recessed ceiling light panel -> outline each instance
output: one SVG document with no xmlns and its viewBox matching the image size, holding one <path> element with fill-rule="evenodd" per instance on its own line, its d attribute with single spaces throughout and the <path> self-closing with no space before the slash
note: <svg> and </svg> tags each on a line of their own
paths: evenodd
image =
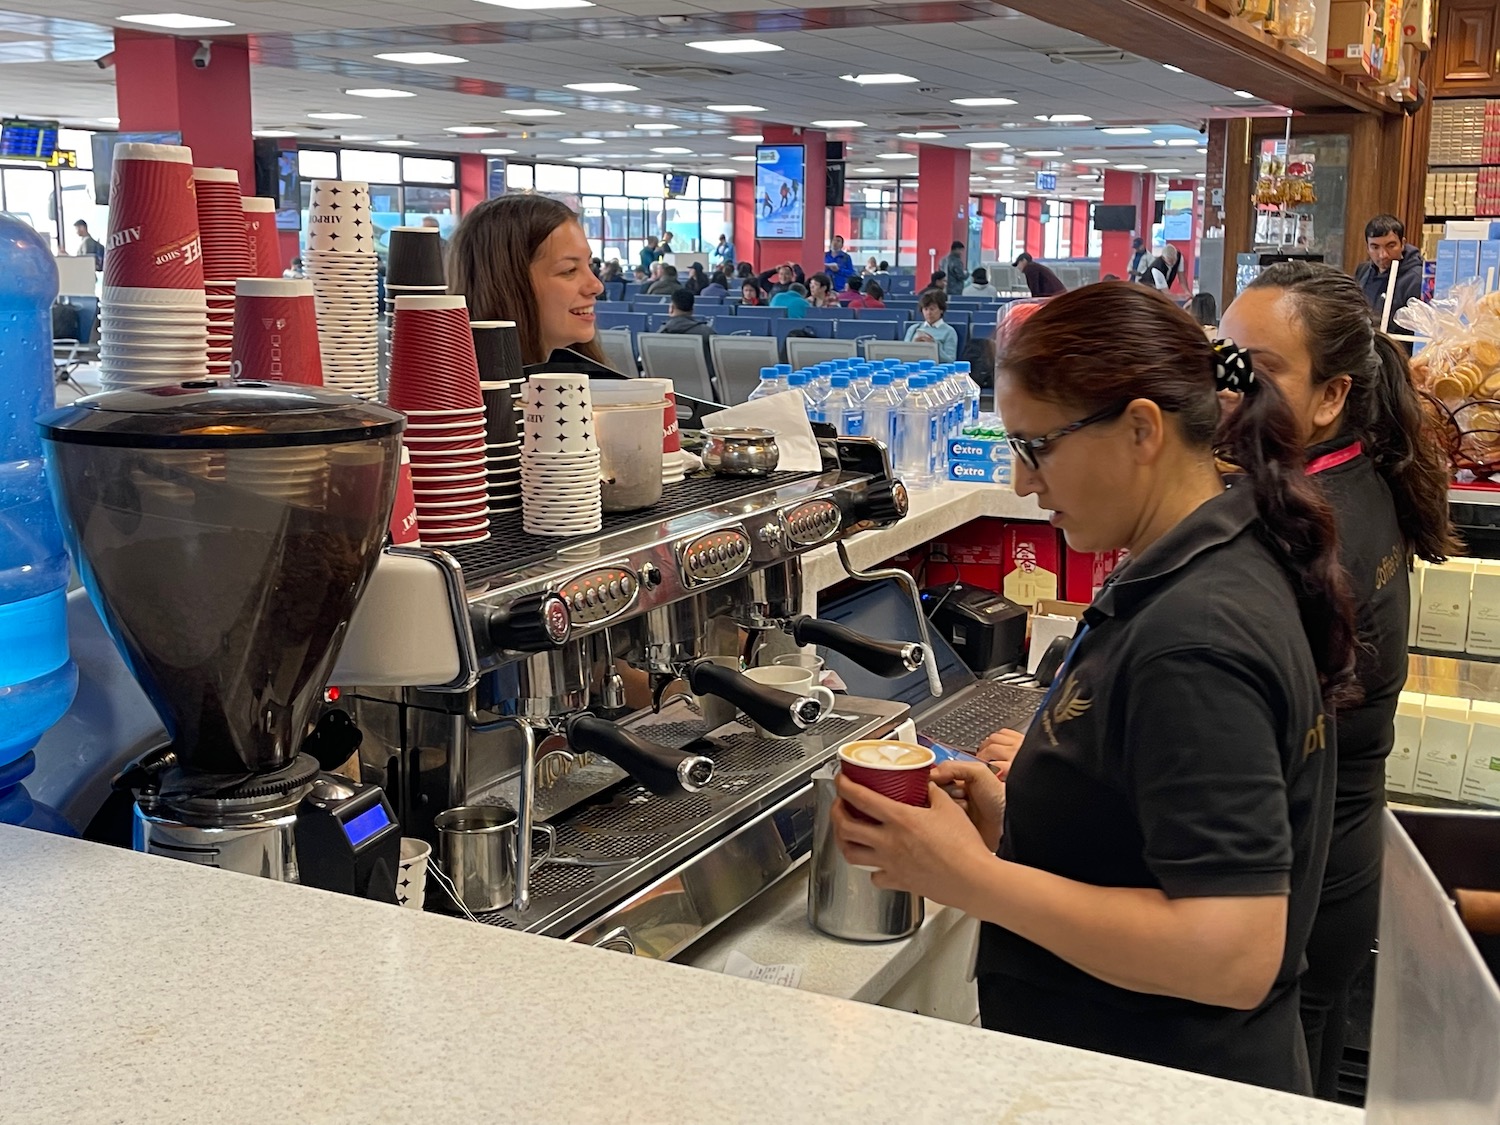
<svg viewBox="0 0 1500 1125">
<path fill-rule="evenodd" d="M 1009 106 L 1017 104 L 1015 99 L 1004 97 L 967 97 L 965 98 L 950 99 L 952 104 L 968 107 L 988 107 Z"/>
<path fill-rule="evenodd" d="M 204 17 L 181 13 L 158 13 L 154 14 L 129 15 L 117 17 L 120 22 L 176 30 L 222 28 L 235 26 L 232 22 L 214 18 Z"/>
<path fill-rule="evenodd" d="M 841 75 L 842 80 L 861 85 L 891 85 L 916 83 L 920 80 L 908 75 L 897 73 L 868 73 L 864 74 L 849 74 Z"/>
<path fill-rule="evenodd" d="M 781 46 L 761 40 L 750 38 L 741 39 L 723 39 L 694 41 L 685 44 L 691 48 L 713 53 L 728 54 L 740 54 L 778 52 L 785 50 Z"/>
<path fill-rule="evenodd" d="M 621 93 L 638 91 L 640 87 L 630 84 L 615 82 L 586 82 L 566 84 L 566 89 L 587 93 Z"/>
<path fill-rule="evenodd" d="M 436 52 L 419 51 L 415 52 L 395 52 L 376 54 L 375 59 L 409 65 L 442 65 L 466 63 L 467 59 L 457 56 Z"/>
</svg>

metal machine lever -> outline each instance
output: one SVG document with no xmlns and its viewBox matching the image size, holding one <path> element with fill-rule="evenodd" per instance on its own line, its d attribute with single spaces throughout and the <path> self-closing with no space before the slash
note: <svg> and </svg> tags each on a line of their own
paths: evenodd
<svg viewBox="0 0 1500 1125">
<path fill-rule="evenodd" d="M 530 904 L 530 885 L 536 798 L 536 736 L 532 724 L 516 716 L 504 716 L 494 721 L 479 721 L 471 703 L 467 715 L 456 716 L 456 721 L 476 731 L 490 731 L 513 725 L 521 734 L 523 751 L 517 789 L 517 833 L 515 843 L 516 866 L 512 908 L 518 913 L 526 913 Z"/>
<path fill-rule="evenodd" d="M 896 678 L 920 668 L 926 659 L 923 645 L 909 642 L 879 640 L 835 623 L 804 615 L 788 619 L 784 626 L 798 645 L 820 645 L 842 654 L 873 673 L 888 678 Z"/>
<path fill-rule="evenodd" d="M 578 714 L 567 720 L 566 733 L 570 747 L 577 753 L 593 753 L 609 759 L 660 796 L 682 791 L 695 792 L 703 788 L 713 777 L 714 761 L 700 755 L 691 755 L 659 745 L 629 731 L 610 721 L 586 714 Z"/>
<path fill-rule="evenodd" d="M 823 703 L 811 696 L 799 696 L 756 683 L 735 670 L 701 660 L 688 665 L 684 677 L 693 691 L 700 695 L 715 695 L 733 704 L 761 727 L 781 737 L 794 737 L 822 717 Z"/>
<path fill-rule="evenodd" d="M 896 581 L 909 596 L 915 613 L 923 651 L 928 657 L 923 661 L 931 694 L 935 697 L 942 696 L 942 686 L 935 660 L 930 658 L 932 647 L 929 625 L 921 604 L 920 591 L 913 576 L 905 570 L 895 568 L 861 571 L 855 567 L 849 557 L 846 542 L 840 539 L 836 544 L 839 560 L 847 575 L 856 581 L 871 582 L 889 579 Z"/>
</svg>

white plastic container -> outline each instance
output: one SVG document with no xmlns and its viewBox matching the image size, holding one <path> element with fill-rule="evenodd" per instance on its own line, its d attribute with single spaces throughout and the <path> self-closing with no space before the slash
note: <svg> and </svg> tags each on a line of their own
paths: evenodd
<svg viewBox="0 0 1500 1125">
<path fill-rule="evenodd" d="M 663 487 L 663 462 L 661 420 L 667 404 L 665 398 L 648 402 L 624 403 L 595 403 L 593 415 L 600 456 L 601 500 L 603 511 L 631 511 L 651 506 L 660 501 Z"/>
</svg>

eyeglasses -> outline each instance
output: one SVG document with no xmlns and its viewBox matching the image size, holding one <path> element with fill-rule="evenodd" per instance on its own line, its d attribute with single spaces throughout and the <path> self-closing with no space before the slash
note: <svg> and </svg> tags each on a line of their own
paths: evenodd
<svg viewBox="0 0 1500 1125">
<path fill-rule="evenodd" d="M 1031 471 L 1039 470 L 1039 457 L 1061 438 L 1095 424 L 1112 420 L 1121 416 L 1130 403 L 1122 402 L 1035 438 L 1028 439 L 1009 437 L 1008 442 L 1015 456 Z"/>
</svg>

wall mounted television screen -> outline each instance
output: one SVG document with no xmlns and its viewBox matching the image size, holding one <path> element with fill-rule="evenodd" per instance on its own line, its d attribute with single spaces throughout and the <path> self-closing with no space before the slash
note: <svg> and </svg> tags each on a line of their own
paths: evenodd
<svg viewBox="0 0 1500 1125">
<path fill-rule="evenodd" d="M 301 227 L 301 187 L 298 166 L 298 155 L 296 151 L 281 151 L 278 158 L 278 209 L 276 213 L 276 225 L 278 230 L 298 231 Z"/>
<path fill-rule="evenodd" d="M 57 148 L 59 124 L 55 121 L 42 121 L 15 119 L 6 119 L 0 125 L 0 158 L 46 162 L 51 160 Z"/>
<path fill-rule="evenodd" d="M 804 210 L 806 180 L 805 147 L 800 145 L 759 145 L 756 149 L 755 203 L 756 211 L 755 235 L 757 239 L 778 240 L 801 240 L 804 235 Z"/>
<path fill-rule="evenodd" d="M 173 145 L 182 145 L 182 134 L 177 131 L 165 132 L 115 133 L 97 132 L 92 135 L 92 144 L 95 203 L 100 206 L 109 206 L 109 200 L 114 148 L 120 143 L 143 143 Z"/>
<path fill-rule="evenodd" d="M 675 199 L 687 194 L 689 177 L 688 173 L 671 173 L 666 176 L 665 194 L 668 199 Z"/>
<path fill-rule="evenodd" d="M 1129 232 L 1136 230 L 1137 208 L 1133 205 L 1118 205 L 1096 204 L 1093 209 L 1093 226 L 1096 231 Z"/>
</svg>

